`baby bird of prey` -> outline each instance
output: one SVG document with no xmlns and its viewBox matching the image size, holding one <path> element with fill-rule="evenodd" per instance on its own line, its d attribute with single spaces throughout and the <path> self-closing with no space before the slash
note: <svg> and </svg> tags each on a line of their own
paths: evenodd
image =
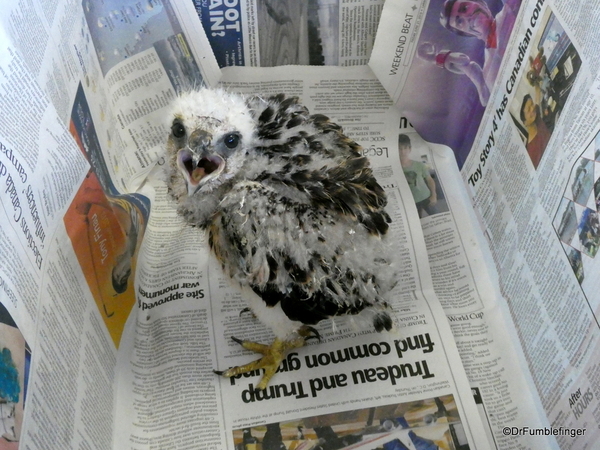
<svg viewBox="0 0 600 450">
<path fill-rule="evenodd" d="M 384 210 L 387 201 L 385 193 L 374 177 L 367 158 L 361 155 L 360 146 L 344 135 L 341 128 L 322 114 L 311 115 L 295 96 L 286 98 L 283 94 L 270 97 L 244 96 L 221 90 L 200 89 L 182 95 L 174 101 L 171 128 L 167 146 L 167 181 L 170 194 L 177 203 L 178 211 L 188 223 L 207 231 L 210 248 L 226 273 L 241 285 L 253 314 L 273 331 L 275 338 L 270 346 L 232 338 L 246 348 L 262 354 L 262 358 L 249 364 L 216 373 L 229 377 L 264 368 L 264 376 L 256 388 L 264 389 L 289 350 L 303 346 L 307 338 L 320 336 L 312 326 L 325 319 L 343 315 L 365 315 L 377 331 L 391 330 L 392 323 L 385 297 L 396 282 L 389 248 L 384 239 L 391 219 Z"/>
</svg>

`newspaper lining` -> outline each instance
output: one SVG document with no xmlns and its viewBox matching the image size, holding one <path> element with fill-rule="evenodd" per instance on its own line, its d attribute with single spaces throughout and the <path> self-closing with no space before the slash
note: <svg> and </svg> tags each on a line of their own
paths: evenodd
<svg viewBox="0 0 600 450">
<path fill-rule="evenodd" d="M 482 62 L 483 83 L 478 71 L 444 69 L 471 85 L 468 101 L 427 123 L 428 111 L 414 109 L 415 76 L 436 68 L 429 59 L 438 50 L 428 17 L 439 16 L 439 3 L 372 2 L 309 2 L 297 12 L 268 1 L 195 2 L 209 22 L 199 22 L 190 2 L 151 2 L 120 6 L 42 4 L 29 8 L 7 4 L 3 20 L 0 82 L 4 109 L 12 111 L 0 124 L 2 204 L 0 298 L 6 312 L 1 328 L 7 364 L 18 367 L 20 392 L 3 395 L 4 440 L 33 448 L 229 448 L 263 442 L 277 432 L 288 446 L 314 446 L 332 439 L 327 430 L 338 432 L 343 446 L 383 447 L 397 441 L 411 449 L 427 444 L 481 448 L 579 448 L 596 440 L 598 380 L 595 260 L 598 243 L 596 122 L 597 91 L 594 48 L 563 2 L 503 2 L 496 10 L 514 12 L 516 25 L 493 71 Z M 375 334 L 348 320 L 320 325 L 324 341 L 290 354 L 267 392 L 255 391 L 258 373 L 226 381 L 211 372 L 252 359 L 228 339 L 232 334 L 266 341 L 270 333 L 249 317 L 239 316 L 244 296 L 211 262 L 201 234 L 184 226 L 166 195 L 157 153 L 166 133 L 165 107 L 178 92 L 203 83 L 215 86 L 218 80 L 229 89 L 249 93 L 299 95 L 313 113 L 326 113 L 363 147 L 389 197 L 398 252 L 406 268 L 394 300 L 398 334 Z M 528 131 L 519 111 L 529 90 L 532 103 L 544 104 L 550 126 L 547 142 L 528 149 Z M 476 106 L 469 142 L 457 147 L 452 134 L 435 136 L 454 149 L 422 141 L 430 129 L 454 123 L 452 114 L 465 114 L 467 104 Z M 428 172 L 429 205 L 418 202 L 406 181 L 398 142 L 401 133 L 412 142 L 403 159 Z M 264 35 L 269 26 L 286 36 L 293 23 L 295 56 L 269 46 Z M 210 29 L 237 33 L 228 61 L 220 61 Z M 349 68 L 322 67 L 228 68 L 220 72 L 217 65 L 275 66 L 284 63 L 360 66 Z M 448 48 L 443 64 L 475 63 L 478 57 Z M 522 427 L 568 431 L 543 436 L 502 431 Z M 321 49 L 309 46 L 316 24 L 337 36 L 320 35 Z M 527 81 L 528 70 L 539 68 L 539 80 Z M 371 36 L 379 23 L 377 42 L 360 37 Z M 369 69 L 364 65 L 374 45 Z M 569 430 L 587 429 L 575 437 Z"/>
</svg>

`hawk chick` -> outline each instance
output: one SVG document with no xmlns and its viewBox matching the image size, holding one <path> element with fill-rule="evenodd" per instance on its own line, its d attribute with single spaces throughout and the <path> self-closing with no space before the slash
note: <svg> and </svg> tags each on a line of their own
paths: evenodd
<svg viewBox="0 0 600 450">
<path fill-rule="evenodd" d="M 178 211 L 188 223 L 207 231 L 209 246 L 227 274 L 246 288 L 250 308 L 256 317 L 273 330 L 276 338 L 270 346 L 234 339 L 246 348 L 264 354 L 257 362 L 216 373 L 233 376 L 260 368 L 266 369 L 257 389 L 264 389 L 288 350 L 304 345 L 304 339 L 319 335 L 312 326 L 324 319 L 342 315 L 367 314 L 377 331 L 390 330 L 392 323 L 384 297 L 395 285 L 395 275 L 385 238 L 390 219 L 385 210 L 386 196 L 357 144 L 342 134 L 342 129 L 322 114 L 311 115 L 296 97 L 275 96 L 268 98 L 253 96 L 246 97 L 221 90 L 202 89 L 185 94 L 175 99 L 171 128 L 167 146 L 167 180 L 170 193 L 177 203 Z"/>
</svg>

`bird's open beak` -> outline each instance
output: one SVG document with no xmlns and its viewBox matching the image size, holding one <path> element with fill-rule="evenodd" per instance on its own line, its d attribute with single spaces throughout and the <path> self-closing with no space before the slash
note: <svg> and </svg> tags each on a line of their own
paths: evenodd
<svg viewBox="0 0 600 450">
<path fill-rule="evenodd" d="M 216 154 L 211 154 L 207 151 L 203 151 L 201 156 L 187 148 L 179 150 L 177 163 L 180 170 L 187 182 L 188 190 L 188 195 L 193 195 L 201 186 L 209 180 L 218 177 L 225 167 L 225 162 L 222 157 Z"/>
</svg>

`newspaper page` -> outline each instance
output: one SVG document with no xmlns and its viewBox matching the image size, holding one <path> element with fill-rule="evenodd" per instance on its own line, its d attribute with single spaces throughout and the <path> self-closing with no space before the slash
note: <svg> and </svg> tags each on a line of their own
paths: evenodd
<svg viewBox="0 0 600 450">
<path fill-rule="evenodd" d="M 419 211 L 429 257 L 435 291 L 441 302 L 448 319 L 472 388 L 478 395 L 486 429 L 497 448 L 550 448 L 557 443 L 545 442 L 546 438 L 537 436 L 513 436 L 504 434 L 504 429 L 526 425 L 532 428 L 543 428 L 549 426 L 537 395 L 533 394 L 535 388 L 527 370 L 515 372 L 514 367 L 526 367 L 524 356 L 516 341 L 517 332 L 512 323 L 506 304 L 501 297 L 494 271 L 489 272 L 488 267 L 493 267 L 493 262 L 462 182 L 453 153 L 445 146 L 427 143 L 409 127 L 400 131 L 410 139 L 410 149 L 400 149 L 401 163 L 409 180 L 413 171 L 413 160 L 428 166 L 427 174 L 434 184 L 436 203 L 425 204 Z M 418 182 L 410 183 L 414 195 Z"/>
<path fill-rule="evenodd" d="M 553 433 L 560 448 L 592 448 L 598 436 L 598 364 L 598 290 L 593 288 L 597 277 L 590 279 L 588 270 L 593 267 L 597 237 L 597 188 L 595 138 L 597 118 L 597 50 L 591 43 L 596 37 L 581 18 L 595 9 L 591 3 L 579 4 L 575 13 L 566 2 L 525 2 L 520 6 L 507 0 L 499 8 L 489 1 L 489 16 L 496 17 L 495 32 L 487 34 L 497 45 L 484 44 L 483 56 L 453 44 L 459 39 L 477 42 L 477 36 L 467 37 L 449 29 L 459 15 L 456 10 L 434 2 L 422 6 L 418 28 L 407 23 L 406 33 L 397 30 L 385 9 L 371 64 L 383 83 L 420 134 L 451 147 L 461 170 L 460 175 L 489 245 L 503 299 L 506 303 L 535 386 L 550 426 L 537 431 L 529 420 L 521 424 L 529 428 L 507 429 L 506 434 Z M 421 105 L 409 98 L 417 86 L 435 86 L 442 80 L 447 83 L 465 83 L 471 88 L 470 101 L 463 90 L 454 90 L 454 101 L 444 102 L 437 110 L 424 93 Z M 486 65 L 495 72 L 495 83 L 477 84 L 473 62 L 486 73 Z M 505 35 L 507 44 L 503 46 L 498 28 L 499 18 L 503 23 L 514 22 L 514 31 Z M 412 15 L 401 2 L 387 2 L 386 7 L 392 7 L 406 16 Z M 440 174 L 441 183 L 452 184 L 460 178 L 449 172 Z M 457 133 L 459 140 L 438 134 L 443 127 Z M 471 122 L 467 129 L 461 124 L 466 114 Z M 504 58 L 491 58 L 503 48 Z"/>
<path fill-rule="evenodd" d="M 0 30 L 0 102 L 5 113 L 0 121 L 0 261 L 0 355 L 2 379 L 0 390 L 0 447 L 14 448 L 24 435 L 24 407 L 26 396 L 29 403 L 41 401 L 39 394 L 28 390 L 32 354 L 40 354 L 48 346 L 36 333 L 36 328 L 49 320 L 55 321 L 60 312 L 51 308 L 46 316 L 39 315 L 44 306 L 43 292 L 48 296 L 56 296 L 57 290 L 46 290 L 47 279 L 53 279 L 62 255 L 56 255 L 56 238 L 54 232 L 77 185 L 86 173 L 87 165 L 66 129 L 58 119 L 55 111 L 29 73 L 15 49 L 7 45 L 8 41 L 4 32 Z M 49 166 L 53 168 L 52 173 L 45 170 Z"/>
<path fill-rule="evenodd" d="M 33 79 L 15 49 L 2 45 L 0 78 L 2 111 L 11 111 L 0 122 L 0 178 L 2 186 L 2 223 L 0 241 L 1 250 L 0 281 L 3 303 L 14 319 L 24 331 L 27 341 L 33 344 L 42 279 L 46 262 L 49 258 L 49 248 L 53 232 L 67 203 L 74 193 L 74 185 L 80 181 L 87 165 L 79 155 L 65 128 L 57 118 L 55 111 Z M 49 166 L 55 168 L 51 174 L 44 169 Z M 2 42 L 8 42 L 1 29 Z M 69 165 L 62 156 L 66 159 L 73 158 Z"/>
<path fill-rule="evenodd" d="M 436 445 L 442 448 L 487 448 L 488 442 L 444 315 L 432 290 L 423 238 L 409 190 L 399 171 L 397 153 L 390 152 L 390 146 L 396 139 L 399 116 L 390 99 L 369 69 L 284 67 L 267 69 L 231 68 L 224 73 L 223 84 L 229 90 L 265 95 L 282 93 L 300 96 L 313 113 L 324 113 L 345 127 L 347 133 L 364 146 L 364 153 L 371 158 L 377 177 L 387 190 L 401 275 L 393 300 L 398 332 L 378 334 L 357 322 L 338 320 L 318 326 L 323 339 L 289 354 L 265 392 L 254 388 L 260 377 L 258 372 L 227 379 L 215 376 L 211 371 L 249 362 L 254 357 L 231 340 L 231 336 L 268 343 L 273 334 L 249 315 L 240 313 L 246 305 L 241 287 L 233 284 L 209 255 L 203 234 L 182 224 L 164 190 L 164 182 L 154 173 L 148 182 L 158 187 L 145 239 L 152 233 L 154 244 L 143 247 L 138 272 L 138 309 L 127 324 L 123 341 L 131 358 L 120 358 L 116 442 L 126 443 L 129 448 L 182 448 L 202 444 L 208 448 L 272 448 L 326 445 L 357 448 L 395 445 L 416 448 Z"/>
<path fill-rule="evenodd" d="M 193 0 L 198 15 L 215 54 L 220 67 L 235 66 L 269 67 L 289 64 L 354 66 L 367 64 L 372 48 L 384 0 L 310 0 L 306 1 L 282 0 Z"/>
<path fill-rule="evenodd" d="M 192 5 L 185 2 L 148 2 L 81 2 L 2 2 L 0 97 L 5 113 L 0 123 L 2 195 L 0 289 L 3 370 L 12 377 L 2 393 L 2 432 L 0 442 L 7 448 L 49 449 L 54 448 L 111 449 L 113 444 L 116 357 L 124 325 L 136 302 L 133 280 L 154 191 L 138 185 L 132 194 L 136 176 L 144 177 L 152 152 L 162 140 L 161 112 L 177 93 L 193 84 L 215 83 L 220 73 L 206 39 L 198 25 Z"/>
</svg>

